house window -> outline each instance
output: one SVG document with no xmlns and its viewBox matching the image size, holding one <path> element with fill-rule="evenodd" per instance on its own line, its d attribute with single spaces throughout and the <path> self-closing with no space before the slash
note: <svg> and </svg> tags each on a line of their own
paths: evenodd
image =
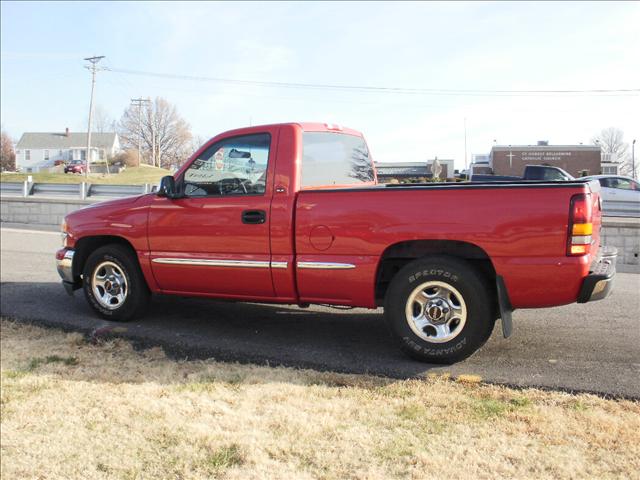
<svg viewBox="0 0 640 480">
<path fill-rule="evenodd" d="M 80 160 L 85 161 L 86 161 L 86 150 L 80 150 Z"/>
<path fill-rule="evenodd" d="M 617 167 L 615 166 L 603 166 L 602 169 L 602 173 L 604 174 L 613 175 L 617 175 Z"/>
<path fill-rule="evenodd" d="M 31 159 L 31 151 L 29 150 L 25 150 L 25 159 L 26 161 L 30 161 Z"/>
<path fill-rule="evenodd" d="M 99 152 L 99 158 L 100 160 L 104 160 L 105 158 L 105 153 L 104 149 L 100 149 Z"/>
<path fill-rule="evenodd" d="M 48 161 L 50 157 L 49 154 L 49 150 L 44 150 L 44 160 L 47 161 Z"/>
</svg>

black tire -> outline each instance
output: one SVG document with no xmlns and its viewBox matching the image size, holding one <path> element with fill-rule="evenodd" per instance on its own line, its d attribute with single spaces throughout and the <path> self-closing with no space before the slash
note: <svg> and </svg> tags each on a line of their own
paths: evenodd
<svg viewBox="0 0 640 480">
<path fill-rule="evenodd" d="M 425 362 L 450 364 L 467 358 L 479 349 L 487 340 L 491 334 L 495 323 L 493 302 L 489 293 L 491 289 L 487 287 L 487 280 L 465 260 L 446 256 L 432 256 L 413 261 L 401 269 L 394 277 L 386 293 L 384 308 L 385 318 L 392 334 L 400 344 L 401 349 L 412 358 Z M 439 282 L 435 289 L 427 289 L 427 293 L 432 293 L 434 300 L 426 300 L 420 297 L 428 306 L 428 302 L 438 303 L 441 295 L 454 298 L 453 303 L 459 313 L 460 306 L 454 301 L 458 293 L 462 298 L 466 310 L 465 323 L 455 318 L 451 319 L 452 328 L 446 327 L 450 334 L 455 336 L 447 341 L 448 335 L 442 335 L 441 339 L 442 343 L 435 343 L 419 336 L 412 327 L 419 328 L 413 321 L 407 318 L 406 308 L 410 297 L 420 286 L 436 285 L 428 282 Z M 438 335 L 435 327 L 428 325 L 422 330 L 423 336 Z M 411 302 L 411 312 L 421 312 L 419 302 Z M 448 308 L 452 317 L 464 316 L 455 314 L 453 308 Z M 440 314 L 434 310 L 434 315 L 443 315 L 441 309 Z M 431 316 L 425 315 L 431 323 Z M 450 307 L 445 304 L 444 308 Z M 420 314 L 414 313 L 416 317 Z"/>
<path fill-rule="evenodd" d="M 83 286 L 86 299 L 95 312 L 105 319 L 124 322 L 143 315 L 150 297 L 149 290 L 134 253 L 127 247 L 117 244 L 110 244 L 97 249 L 88 257 L 83 269 Z M 95 294 L 92 285 L 92 278 L 97 269 L 102 266 L 100 273 L 107 273 L 105 265 L 115 272 L 119 272 L 118 278 L 124 278 L 124 283 L 119 282 L 114 293 L 126 292 L 122 301 L 114 300 L 114 304 L 109 308 Z M 102 289 L 98 288 L 98 293 L 106 291 L 103 286 Z M 122 284 L 127 288 L 120 288 Z M 108 285 L 113 288 L 112 283 Z"/>
</svg>

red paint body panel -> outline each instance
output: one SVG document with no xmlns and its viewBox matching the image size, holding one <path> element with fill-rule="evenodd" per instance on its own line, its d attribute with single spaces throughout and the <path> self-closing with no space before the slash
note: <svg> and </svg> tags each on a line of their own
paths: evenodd
<svg viewBox="0 0 640 480">
<path fill-rule="evenodd" d="M 333 131 L 323 124 L 293 124 L 249 127 L 227 132 L 212 139 L 190 158 L 175 176 L 178 181 L 193 160 L 214 142 L 230 137 L 255 133 L 270 133 L 271 143 L 264 195 L 248 195 L 171 199 L 152 194 L 102 203 L 70 214 L 66 219 L 69 235 L 67 246 L 73 249 L 78 239 L 97 236 L 115 236 L 126 240 L 137 253 L 147 283 L 153 292 L 285 303 L 325 303 L 375 308 L 375 284 L 381 257 L 388 248 L 399 243 L 414 240 L 451 240 L 476 245 L 488 255 L 498 275 L 503 276 L 513 308 L 545 307 L 575 302 L 580 288 L 599 245 L 600 214 L 597 189 L 590 197 L 594 204 L 594 243 L 590 254 L 579 257 L 566 256 L 570 200 L 573 195 L 590 192 L 590 184 L 577 182 L 565 185 L 438 185 L 407 188 L 377 187 L 374 182 L 353 188 L 300 189 L 303 131 Z M 351 268 L 328 270 L 296 268 L 296 262 L 329 262 L 355 266 Z M 244 210 L 264 210 L 268 217 L 263 224 L 243 224 L 240 217 Z M 223 265 L 201 265 L 213 259 L 218 262 L 239 261 L 261 266 L 240 268 Z M 187 265 L 166 263 L 167 259 L 190 261 Z M 344 128 L 339 133 L 361 136 L 359 132 Z"/>
<path fill-rule="evenodd" d="M 551 306 L 575 302 L 580 286 L 589 269 L 592 257 L 566 257 L 570 197 L 583 192 L 586 187 L 563 188 L 499 187 L 489 189 L 452 187 L 387 188 L 357 191 L 300 192 L 296 214 L 296 250 L 298 257 L 316 261 L 339 261 L 355 264 L 357 273 L 368 277 L 364 283 L 355 282 L 352 271 L 331 271 L 332 281 L 307 283 L 306 276 L 317 278 L 314 271 L 298 272 L 300 297 L 330 295 L 337 291 L 350 292 L 343 295 L 359 299 L 359 305 L 374 306 L 375 269 L 369 272 L 370 258 L 379 259 L 388 247 L 409 240 L 451 240 L 465 242 L 478 246 L 490 257 L 498 274 L 503 276 L 514 308 Z M 308 239 L 312 230 L 317 225 L 327 226 L 336 238 L 329 249 L 319 252 Z"/>
</svg>

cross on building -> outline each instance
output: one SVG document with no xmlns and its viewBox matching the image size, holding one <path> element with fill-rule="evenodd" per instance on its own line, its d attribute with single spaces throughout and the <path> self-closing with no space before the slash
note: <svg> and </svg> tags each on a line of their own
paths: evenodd
<svg viewBox="0 0 640 480">
<path fill-rule="evenodd" d="M 512 167 L 512 160 L 515 155 L 510 151 L 508 155 L 507 156 L 509 159 L 509 165 L 511 169 Z"/>
</svg>

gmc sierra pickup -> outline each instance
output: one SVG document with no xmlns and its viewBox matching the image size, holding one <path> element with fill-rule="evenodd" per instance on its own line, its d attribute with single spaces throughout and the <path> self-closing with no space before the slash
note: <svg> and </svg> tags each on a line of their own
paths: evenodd
<svg viewBox="0 0 640 480">
<path fill-rule="evenodd" d="M 361 133 L 337 126 L 305 122 L 241 128 L 214 137 L 195 153 L 175 175 L 163 178 L 157 193 L 98 203 L 69 214 L 62 225 L 64 247 L 57 252 L 58 271 L 69 294 L 81 287 L 91 307 L 104 318 L 126 322 L 142 313 L 151 293 L 305 305 L 313 303 L 371 308 L 383 306 L 390 330 L 404 352 L 419 360 L 448 363 L 467 358 L 488 340 L 497 319 L 501 317 L 504 336 L 511 332 L 511 312 L 518 308 L 538 308 L 602 299 L 610 292 L 615 274 L 615 249 L 600 248 L 601 206 L 598 183 L 578 180 L 564 182 L 446 183 L 422 185 L 379 185 L 368 147 Z"/>
</svg>

